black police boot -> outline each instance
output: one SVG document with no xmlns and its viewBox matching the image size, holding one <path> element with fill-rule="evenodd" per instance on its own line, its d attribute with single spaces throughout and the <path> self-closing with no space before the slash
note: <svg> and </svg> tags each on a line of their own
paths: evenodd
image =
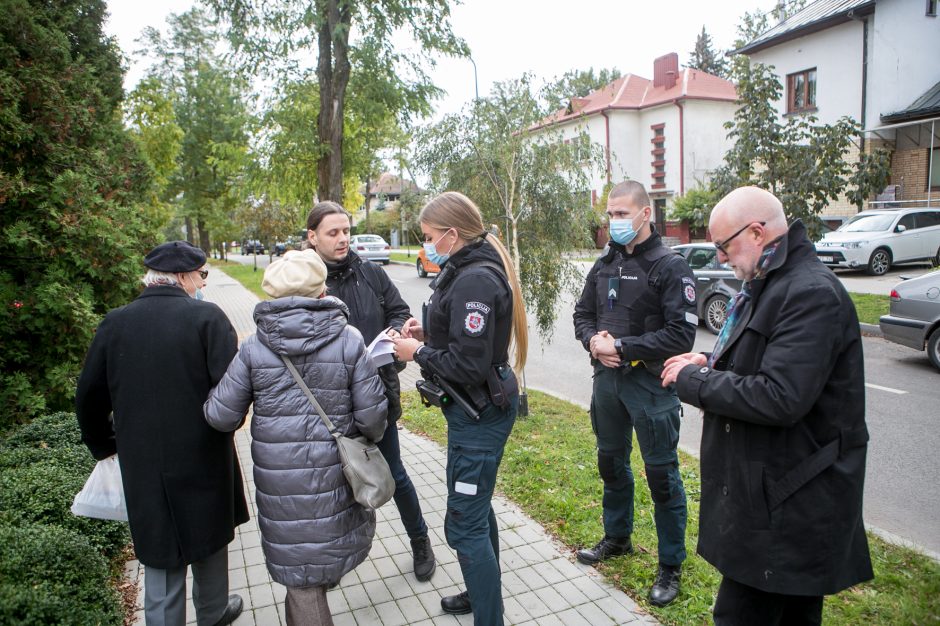
<svg viewBox="0 0 940 626">
<path fill-rule="evenodd" d="M 424 582 L 430 580 L 434 573 L 436 568 L 436 561 L 434 553 L 432 549 L 429 537 L 427 535 L 417 539 L 411 539 L 411 544 L 413 552 L 413 566 L 415 575 L 418 581 Z"/>
<path fill-rule="evenodd" d="M 441 606 L 443 611 L 449 614 L 458 615 L 471 613 L 472 611 L 469 595 L 466 590 L 456 595 L 443 597 L 441 600 Z"/>
<path fill-rule="evenodd" d="M 592 565 L 610 558 L 632 553 L 633 548 L 629 537 L 623 538 L 615 538 L 605 535 L 603 539 L 592 549 L 586 549 L 578 550 L 576 554 L 578 561 L 584 564 Z"/>
<path fill-rule="evenodd" d="M 681 566 L 671 566 L 660 563 L 656 580 L 650 591 L 649 598 L 651 604 L 662 607 L 667 605 L 675 600 L 679 592 L 681 575 Z"/>
</svg>

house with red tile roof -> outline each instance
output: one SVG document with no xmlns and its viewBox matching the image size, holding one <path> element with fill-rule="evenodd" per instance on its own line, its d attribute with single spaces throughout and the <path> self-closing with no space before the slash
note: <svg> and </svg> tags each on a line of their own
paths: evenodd
<svg viewBox="0 0 940 626">
<path fill-rule="evenodd" d="M 549 130 L 559 133 L 566 141 L 578 141 L 585 133 L 591 142 L 603 147 L 605 158 L 603 171 L 592 172 L 592 200 L 601 194 L 607 181 L 615 183 L 628 178 L 643 182 L 655 204 L 657 223 L 663 224 L 670 199 L 707 180 L 711 172 L 722 163 L 724 155 L 731 145 L 724 124 L 732 119 L 737 106 L 734 84 L 727 80 L 690 68 L 680 69 L 676 52 L 655 59 L 652 80 L 635 74 L 628 74 L 582 98 L 573 98 L 567 107 L 554 113 L 530 129 L 534 135 Z"/>
<path fill-rule="evenodd" d="M 397 204 L 391 204 L 399 201 L 403 192 L 407 190 L 418 192 L 422 191 L 413 181 L 405 179 L 388 172 L 384 172 L 375 179 L 371 179 L 368 183 L 360 186 L 359 191 L 364 197 L 364 203 L 361 209 L 365 210 L 367 202 L 369 210 L 383 210 L 389 206 L 397 206 Z"/>
</svg>

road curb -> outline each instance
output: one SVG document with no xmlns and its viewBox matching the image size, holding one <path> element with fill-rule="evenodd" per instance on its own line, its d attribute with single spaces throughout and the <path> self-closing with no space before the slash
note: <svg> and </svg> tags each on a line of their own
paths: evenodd
<svg viewBox="0 0 940 626">
<path fill-rule="evenodd" d="M 876 337 L 883 338 L 884 335 L 879 326 L 865 323 L 859 323 L 860 328 L 863 335 Z"/>
</svg>

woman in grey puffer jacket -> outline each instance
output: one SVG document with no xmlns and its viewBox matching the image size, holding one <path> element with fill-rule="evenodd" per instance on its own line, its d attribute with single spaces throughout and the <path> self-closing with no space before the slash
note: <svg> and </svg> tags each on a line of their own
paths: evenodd
<svg viewBox="0 0 940 626">
<path fill-rule="evenodd" d="M 326 589 L 367 557 L 375 530 L 375 513 L 356 503 L 342 471 L 335 441 L 279 356 L 288 355 L 336 428 L 348 436 L 364 435 L 374 440 L 383 437 L 387 406 L 383 386 L 358 330 L 347 325 L 348 309 L 339 299 L 323 295 L 326 267 L 313 250 L 301 252 L 291 251 L 266 269 L 262 288 L 276 299 L 259 303 L 253 311 L 258 333 L 246 340 L 221 381 L 212 391 L 203 409 L 209 425 L 221 431 L 235 431 L 243 422 L 250 404 L 254 402 L 251 430 L 258 519 L 267 566 L 273 579 L 289 588 L 286 601 L 288 624 L 332 624 L 326 601 Z"/>
</svg>

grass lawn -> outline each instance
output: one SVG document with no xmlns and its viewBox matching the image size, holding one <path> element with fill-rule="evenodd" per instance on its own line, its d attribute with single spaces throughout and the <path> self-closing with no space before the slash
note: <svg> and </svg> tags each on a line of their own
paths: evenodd
<svg viewBox="0 0 940 626">
<path fill-rule="evenodd" d="M 538 391 L 529 393 L 530 417 L 518 420 L 507 445 L 498 478 L 498 489 L 571 549 L 594 544 L 602 535 L 601 482 L 597 472 L 594 438 L 586 410 Z M 645 599 L 657 570 L 656 536 L 652 506 L 638 447 L 634 442 L 633 465 L 636 481 L 635 527 L 633 537 L 636 554 L 611 560 L 599 568 L 614 585 L 626 592 L 664 624 L 711 624 L 710 610 L 721 576 L 696 553 L 700 489 L 697 460 L 680 452 L 681 471 L 689 501 L 687 548 L 689 557 L 684 566 L 680 597 L 670 606 L 656 609 Z M 825 599 L 824 624 L 854 625 L 937 624 L 940 619 L 940 564 L 907 549 L 892 546 L 869 535 L 876 579 Z M 442 444 L 446 443 L 446 423 L 438 408 L 423 408 L 415 391 L 402 394 L 404 421 L 409 429 Z"/>
<path fill-rule="evenodd" d="M 401 248 L 401 252 L 392 252 L 390 255 L 391 260 L 398 261 L 402 261 L 414 264 L 420 251 L 420 247 L 410 246 L 411 247 Z M 408 252 L 408 251 L 410 251 L 410 256 Z"/>
<path fill-rule="evenodd" d="M 226 274 L 239 282 L 262 300 L 271 299 L 261 288 L 263 273 L 263 269 L 259 268 L 255 271 L 253 265 L 246 265 L 235 262 L 224 261 L 212 259 L 209 264 L 214 268 L 219 268 Z"/>
<path fill-rule="evenodd" d="M 878 325 L 880 316 L 888 314 L 890 301 L 888 296 L 877 294 L 849 293 L 855 305 L 858 317 L 860 322 L 869 324 Z"/>
</svg>

